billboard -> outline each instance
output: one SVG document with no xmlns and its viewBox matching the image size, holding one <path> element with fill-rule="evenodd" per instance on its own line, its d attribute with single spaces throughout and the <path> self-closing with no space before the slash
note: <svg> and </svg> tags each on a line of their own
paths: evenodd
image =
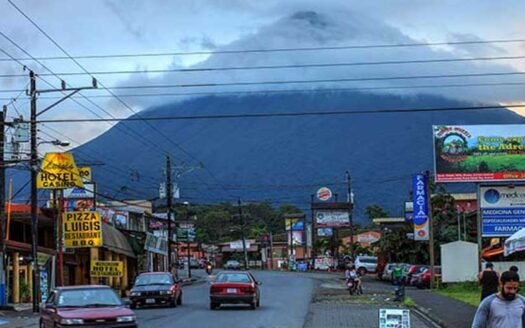
<svg viewBox="0 0 525 328">
<path fill-rule="evenodd" d="M 292 231 L 292 235 L 291 237 L 289 232 L 287 233 L 288 237 L 288 245 L 291 245 L 290 237 L 292 238 L 293 246 L 299 246 L 303 245 L 304 242 L 303 237 L 303 232 L 301 231 Z"/>
<path fill-rule="evenodd" d="M 290 230 L 290 225 L 292 229 L 294 231 L 303 231 L 304 229 L 304 221 L 301 220 L 296 218 L 286 218 L 285 221 L 285 230 L 288 231 Z"/>
<path fill-rule="evenodd" d="M 525 180 L 525 125 L 474 125 L 456 126 L 441 125 L 433 126 L 435 171 L 436 182 L 469 182 Z"/>
<path fill-rule="evenodd" d="M 422 174 L 418 174 L 413 177 L 413 210 L 412 219 L 414 223 L 414 239 L 422 241 L 425 240 L 429 240 L 429 208 L 427 190 L 428 190 L 427 185 L 428 181 L 427 176 Z"/>
<path fill-rule="evenodd" d="M 98 247 L 102 246 L 102 224 L 99 212 L 93 211 L 86 211 L 82 212 L 67 212 L 63 213 L 63 232 L 64 244 L 66 248 L 89 247 Z"/>
<path fill-rule="evenodd" d="M 348 211 L 342 210 L 315 210 L 315 223 L 317 227 L 344 227 L 349 226 L 349 215 Z"/>
<path fill-rule="evenodd" d="M 481 214 L 482 228 L 482 237 L 508 237 L 525 226 L 525 186 L 502 186 L 488 185 L 479 187 L 479 200 Z"/>
</svg>

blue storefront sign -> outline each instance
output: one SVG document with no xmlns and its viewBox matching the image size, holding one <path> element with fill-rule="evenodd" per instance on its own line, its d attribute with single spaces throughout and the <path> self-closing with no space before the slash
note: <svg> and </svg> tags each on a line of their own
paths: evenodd
<svg viewBox="0 0 525 328">
<path fill-rule="evenodd" d="M 414 223 L 414 240 L 429 240 L 429 230 L 428 217 L 429 211 L 427 189 L 427 185 L 428 181 L 426 176 L 422 174 L 418 174 L 413 177 L 413 212 L 412 219 Z"/>
<path fill-rule="evenodd" d="M 493 185 L 489 186 L 480 186 L 480 204 L 482 227 L 482 237 L 506 237 L 510 236 L 517 231 L 525 227 L 525 186 L 498 186 Z"/>
<path fill-rule="evenodd" d="M 499 237 L 510 236 L 517 231 L 525 227 L 525 209 L 501 208 L 488 208 L 482 210 L 482 220 L 483 226 L 482 233 L 484 237 Z"/>
</svg>

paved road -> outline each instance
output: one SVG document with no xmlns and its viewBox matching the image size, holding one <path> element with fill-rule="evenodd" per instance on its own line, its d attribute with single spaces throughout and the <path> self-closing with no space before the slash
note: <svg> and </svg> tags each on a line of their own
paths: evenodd
<svg viewBox="0 0 525 328">
<path fill-rule="evenodd" d="M 183 328 L 215 327 L 270 328 L 284 327 L 289 328 L 302 328 L 307 315 L 314 285 L 314 280 L 289 273 L 267 272 L 254 272 L 254 274 L 258 280 L 262 281 L 261 292 L 261 307 L 255 311 L 243 306 L 224 306 L 218 311 L 209 311 L 208 283 L 185 287 L 183 291 L 183 305 L 176 308 L 153 308 L 136 310 L 140 327 L 154 327 L 158 328 L 172 326 Z"/>
</svg>

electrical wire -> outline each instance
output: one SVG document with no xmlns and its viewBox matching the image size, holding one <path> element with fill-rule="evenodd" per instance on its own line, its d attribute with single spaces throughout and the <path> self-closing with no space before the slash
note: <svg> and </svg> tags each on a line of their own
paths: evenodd
<svg viewBox="0 0 525 328">
<path fill-rule="evenodd" d="M 496 57 L 484 57 L 462 58 L 425 59 L 419 60 L 396 60 L 386 61 L 364 62 L 332 63 L 295 64 L 281 65 L 236 66 L 230 67 L 212 67 L 190 68 L 166 69 L 125 70 L 99 71 L 91 71 L 90 73 L 82 72 L 61 72 L 56 74 L 62 76 L 78 76 L 90 74 L 97 75 L 141 74 L 162 73 L 183 73 L 208 72 L 242 70 L 264 70 L 287 69 L 318 68 L 346 67 L 359 66 L 391 65 L 410 64 L 444 63 L 457 62 L 484 61 L 507 60 L 513 60 L 524 59 L 525 56 L 500 56 Z M 19 74 L 0 74 L 0 78 L 26 77 L 25 75 Z M 47 76 L 54 75 L 49 73 L 41 73 L 40 76 Z"/>
<path fill-rule="evenodd" d="M 284 94 L 291 93 L 316 92 L 343 92 L 362 91 L 385 90 L 420 89 L 451 88 L 478 87 L 490 87 L 509 86 L 516 87 L 525 85 L 525 82 L 498 82 L 494 83 L 477 83 L 455 84 L 441 84 L 419 85 L 385 86 L 387 87 L 367 87 L 345 88 L 291 89 L 272 89 L 252 91 L 231 91 L 209 92 L 192 92 L 170 93 L 147 93 L 119 94 L 120 97 L 162 97 L 197 96 L 215 96 L 236 95 L 245 94 L 249 95 L 254 94 Z M 107 95 L 90 95 L 89 98 L 110 98 L 113 96 Z M 38 99 L 60 99 L 61 97 L 52 96 L 50 97 L 41 97 Z M 11 98 L 0 98 L 0 100 L 8 100 Z M 71 97 L 76 99 L 76 96 Z"/>
<path fill-rule="evenodd" d="M 440 111 L 467 111 L 497 109 L 525 108 L 525 104 L 513 104 L 509 105 L 470 106 L 460 107 L 444 107 L 420 108 L 377 109 L 346 110 L 336 111 L 322 111 L 300 112 L 264 113 L 223 114 L 209 115 L 166 116 L 137 118 L 128 118 L 125 120 L 147 120 L 151 121 L 162 120 L 185 120 L 218 119 L 254 118 L 283 117 L 327 116 L 342 115 L 384 114 L 397 113 L 414 113 Z M 111 119 L 103 119 L 99 120 L 95 119 L 43 119 L 38 121 L 40 123 L 62 123 L 67 122 L 72 123 L 95 122 L 104 122 Z M 123 120 L 123 118 L 114 120 Z"/>
<path fill-rule="evenodd" d="M 226 54 L 268 53 L 289 52 L 316 51 L 331 51 L 357 49 L 370 49 L 423 47 L 446 46 L 468 45 L 489 44 L 498 44 L 521 43 L 525 42 L 525 39 L 496 39 L 492 40 L 459 41 L 443 42 L 418 42 L 408 43 L 386 44 L 353 45 L 331 46 L 307 47 L 273 48 L 267 49 L 249 49 L 202 51 L 180 52 L 135 53 L 121 54 L 91 55 L 86 55 L 72 56 L 74 59 L 93 59 L 116 58 L 145 57 L 180 56 L 209 55 Z M 71 56 L 43 56 L 35 58 L 41 60 L 70 60 Z M 17 60 L 24 61 L 32 60 L 32 58 L 17 58 Z M 10 59 L 0 59 L 0 61 L 6 61 Z M 10 0 L 9 1 L 14 7 L 18 9 Z M 27 18 L 29 18 L 19 10 Z"/>
<path fill-rule="evenodd" d="M 56 41 L 48 34 L 34 21 L 17 6 L 10 0 L 8 0 L 11 5 L 22 15 L 50 41 L 58 48 L 68 57 L 79 67 L 86 73 L 94 79 L 96 78 L 74 58 Z M 146 125 L 150 127 L 154 131 L 155 131 L 171 144 L 180 150 L 185 154 L 199 163 L 202 163 L 198 160 L 190 153 L 163 133 L 150 124 L 151 123 L 147 121 L 143 121 Z M 99 84 L 109 93 L 114 96 L 115 99 L 135 115 L 140 117 L 142 114 L 136 112 L 125 102 L 117 95 L 115 94 L 101 82 L 99 80 Z M 215 180 L 220 181 L 208 170 L 210 169 L 205 168 L 205 170 Z M 167 151 L 166 154 L 170 154 Z"/>
</svg>

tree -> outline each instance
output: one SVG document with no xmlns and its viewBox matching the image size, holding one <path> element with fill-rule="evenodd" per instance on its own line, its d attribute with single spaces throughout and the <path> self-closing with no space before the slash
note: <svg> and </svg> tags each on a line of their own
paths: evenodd
<svg viewBox="0 0 525 328">
<path fill-rule="evenodd" d="M 388 212 L 378 205 L 377 204 L 373 204 L 368 206 L 367 206 L 365 210 L 365 214 L 367 215 L 370 220 L 372 220 L 375 218 L 386 217 L 388 216 Z"/>
</svg>

